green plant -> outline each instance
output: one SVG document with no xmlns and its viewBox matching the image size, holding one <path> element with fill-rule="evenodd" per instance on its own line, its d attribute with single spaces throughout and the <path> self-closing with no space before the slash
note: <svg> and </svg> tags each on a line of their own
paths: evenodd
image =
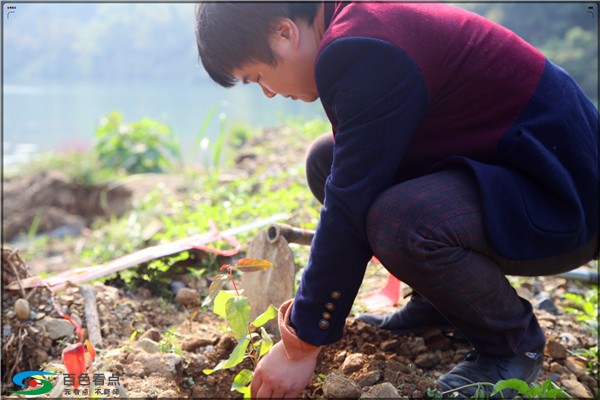
<svg viewBox="0 0 600 400">
<path fill-rule="evenodd" d="M 183 354 L 181 349 L 176 343 L 176 339 L 180 336 L 175 332 L 175 328 L 169 328 L 164 331 L 161 339 L 159 343 L 159 351 L 166 353 L 174 353 L 179 355 Z"/>
<path fill-rule="evenodd" d="M 598 288 L 597 286 L 590 290 L 589 290 L 583 295 L 571 293 L 565 293 L 564 298 L 570 302 L 570 305 L 564 308 L 565 311 L 575 314 L 578 320 L 587 326 L 588 329 L 594 334 L 598 332 Z"/>
<path fill-rule="evenodd" d="M 141 120 L 129 123 L 125 123 L 121 114 L 117 112 L 112 112 L 102 118 L 95 134 L 97 141 L 94 149 L 100 162 L 104 167 L 117 171 L 123 171 L 129 174 L 142 173 L 153 173 L 164 172 L 174 169 L 174 162 L 181 164 L 182 160 L 179 144 L 177 138 L 165 124 L 145 118 Z"/>
<path fill-rule="evenodd" d="M 434 399 L 451 398 L 458 396 L 458 392 L 467 388 L 475 387 L 477 391 L 469 398 L 474 399 L 487 399 L 500 397 L 504 398 L 503 390 L 511 390 L 516 392 L 516 395 L 512 396 L 511 399 L 560 399 L 571 398 L 567 392 L 558 386 L 552 380 L 546 380 L 541 384 L 533 383 L 529 384 L 519 379 L 500 380 L 494 384 L 487 382 L 478 382 L 467 385 L 443 392 L 432 389 L 427 389 L 427 396 Z"/>
<path fill-rule="evenodd" d="M 586 367 L 587 372 L 595 376 L 598 376 L 599 372 L 598 346 L 596 345 L 595 347 L 578 349 L 572 351 L 572 354 L 576 356 L 581 356 L 587 359 L 587 369 Z"/>
<path fill-rule="evenodd" d="M 208 375 L 218 370 L 235 368 L 247 358 L 252 361 L 253 369 L 244 368 L 234 378 L 231 390 L 235 390 L 243 394 L 245 399 L 250 397 L 250 385 L 253 375 L 253 371 L 261 358 L 272 348 L 273 342 L 263 325 L 277 316 L 277 309 L 272 305 L 254 320 L 250 322 L 250 315 L 251 307 L 247 298 L 238 291 L 232 272 L 236 269 L 241 272 L 248 272 L 264 270 L 273 267 L 269 261 L 253 259 L 242 259 L 231 265 L 227 264 L 221 267 L 221 271 L 227 269 L 228 274 L 220 274 L 215 277 L 209 289 L 209 293 L 202 305 L 202 307 L 214 302 L 213 312 L 226 319 L 228 327 L 238 343 L 232 352 L 229 358 L 220 362 L 212 369 L 206 369 L 202 372 Z M 228 280 L 232 283 L 234 290 L 222 290 L 223 286 Z M 257 327 L 260 333 L 256 332 Z"/>
</svg>

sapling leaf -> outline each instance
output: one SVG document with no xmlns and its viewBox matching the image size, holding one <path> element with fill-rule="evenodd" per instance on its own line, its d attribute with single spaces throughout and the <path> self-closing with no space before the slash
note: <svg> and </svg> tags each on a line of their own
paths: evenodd
<svg viewBox="0 0 600 400">
<path fill-rule="evenodd" d="M 261 341 L 261 345 L 259 353 L 259 358 L 261 357 L 269 351 L 273 346 L 273 340 L 263 327 L 260 328 L 262 340 Z"/>
<path fill-rule="evenodd" d="M 253 371 L 247 369 L 243 369 L 236 375 L 233 381 L 232 385 L 231 390 L 235 390 L 241 393 L 245 393 L 239 389 L 245 389 L 252 380 L 253 375 Z"/>
<path fill-rule="evenodd" d="M 252 323 L 252 325 L 256 327 L 260 327 L 269 321 L 277 317 L 278 313 L 278 311 L 276 307 L 271 304 L 267 309 L 267 310 L 257 317 Z"/>
<path fill-rule="evenodd" d="M 510 389 L 518 391 L 519 394 L 525 394 L 529 392 L 529 387 L 527 383 L 521 380 L 512 378 L 514 379 L 502 380 L 497 382 L 494 386 L 492 392 L 492 396 L 501 391 L 505 389 Z"/>
<path fill-rule="evenodd" d="M 207 375 L 209 375 L 216 371 L 223 369 L 226 369 L 234 367 L 243 361 L 245 354 L 247 348 L 250 342 L 249 336 L 244 339 L 244 340 L 239 342 L 232 352 L 229 358 L 220 362 L 216 365 L 214 369 L 204 369 L 203 372 Z"/>
<path fill-rule="evenodd" d="M 227 318 L 226 313 L 226 304 L 228 300 L 237 296 L 236 290 L 221 290 L 216 296 L 214 300 L 213 312 L 221 317 L 225 319 Z"/>
<path fill-rule="evenodd" d="M 224 274 L 219 274 L 213 278 L 213 280 L 209 288 L 208 294 L 201 306 L 205 306 L 211 303 L 215 297 L 220 291 L 228 279 L 228 275 Z"/>
<path fill-rule="evenodd" d="M 273 267 L 272 263 L 266 260 L 249 258 L 247 258 L 238 260 L 235 266 L 240 272 L 248 272 L 263 271 L 269 269 Z"/>
<path fill-rule="evenodd" d="M 248 299 L 244 296 L 235 296 L 235 297 L 228 299 L 225 306 L 227 322 L 232 331 L 233 335 L 238 342 L 248 334 L 248 326 L 251 308 Z"/>
</svg>

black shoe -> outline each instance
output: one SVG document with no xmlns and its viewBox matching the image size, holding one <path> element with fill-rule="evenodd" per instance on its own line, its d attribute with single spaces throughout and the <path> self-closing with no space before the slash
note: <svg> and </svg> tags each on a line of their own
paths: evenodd
<svg viewBox="0 0 600 400">
<path fill-rule="evenodd" d="M 543 348 L 532 352 L 505 357 L 486 354 L 473 350 L 465 355 L 465 361 L 460 362 L 448 373 L 443 375 L 438 379 L 437 384 L 443 394 L 451 390 L 479 382 L 485 382 L 494 384 L 501 380 L 505 380 L 513 378 L 519 379 L 528 383 L 535 382 L 540 373 L 543 363 Z M 459 396 L 465 396 L 472 399 L 479 386 L 475 385 L 464 389 L 458 390 Z M 514 390 L 506 389 L 501 392 L 504 398 L 514 398 L 518 393 Z M 490 396 L 492 391 L 492 386 L 480 384 L 479 388 L 484 391 L 486 399 Z M 500 393 L 493 396 L 500 397 Z"/>
<path fill-rule="evenodd" d="M 420 334 L 432 329 L 439 329 L 446 332 L 455 330 L 452 324 L 445 318 L 439 312 L 436 308 L 423 297 L 417 293 L 413 292 L 411 299 L 404 307 L 387 316 L 382 316 L 371 314 L 359 314 L 356 319 L 392 332 L 399 335 L 414 334 Z"/>
</svg>

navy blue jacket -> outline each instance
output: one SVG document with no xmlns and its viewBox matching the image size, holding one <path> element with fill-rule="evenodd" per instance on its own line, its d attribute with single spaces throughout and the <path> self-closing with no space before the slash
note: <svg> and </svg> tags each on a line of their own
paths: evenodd
<svg viewBox="0 0 600 400">
<path fill-rule="evenodd" d="M 325 187 L 325 199 L 308 263 L 295 298 L 290 321 L 300 339 L 315 345 L 329 344 L 339 339 L 372 253 L 366 236 L 365 223 L 368 210 L 377 195 L 394 184 L 454 165 L 462 165 L 473 171 L 479 185 L 488 239 L 500 254 L 509 259 L 535 259 L 553 256 L 573 250 L 598 233 L 598 111 L 566 72 L 549 61 L 537 50 L 510 31 L 475 14 L 447 5 L 388 3 L 326 3 L 325 30 L 315 66 L 315 73 L 320 99 L 334 129 L 334 162 Z M 327 324 L 322 321 L 324 311 L 332 315 Z"/>
</svg>

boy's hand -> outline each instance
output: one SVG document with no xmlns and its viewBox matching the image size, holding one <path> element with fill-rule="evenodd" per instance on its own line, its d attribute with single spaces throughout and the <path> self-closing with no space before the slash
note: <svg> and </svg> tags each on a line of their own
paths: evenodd
<svg viewBox="0 0 600 400">
<path fill-rule="evenodd" d="M 275 345 L 259 363 L 254 373 L 253 379 L 251 383 L 251 394 L 252 398 L 298 398 L 308 383 L 316 366 L 317 357 L 320 351 L 320 347 L 307 353 L 306 356 L 298 359 L 290 360 L 288 359 L 282 340 Z"/>
</svg>

